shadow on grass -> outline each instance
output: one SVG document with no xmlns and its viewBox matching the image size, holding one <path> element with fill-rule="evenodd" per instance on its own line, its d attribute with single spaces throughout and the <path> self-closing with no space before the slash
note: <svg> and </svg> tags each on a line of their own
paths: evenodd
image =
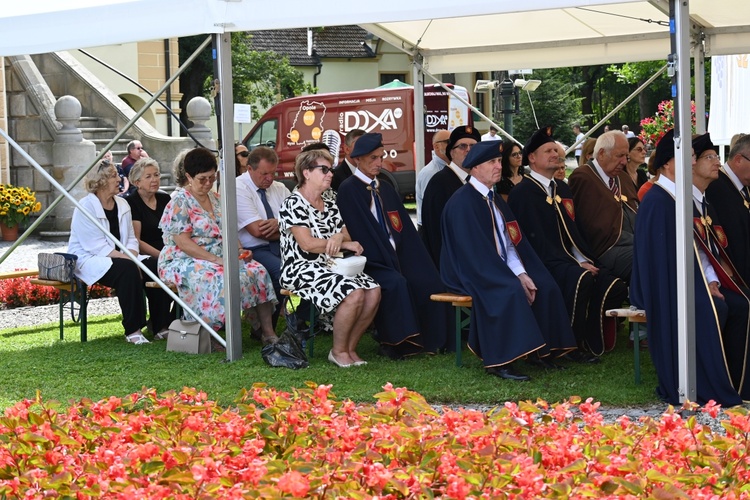
<svg viewBox="0 0 750 500">
<path fill-rule="evenodd" d="M 432 403 L 497 405 L 507 401 L 543 399 L 552 402 L 566 399 L 571 396 L 592 397 L 606 405 L 625 406 L 657 403 L 654 393 L 656 377 L 647 352 L 642 355 L 642 385 L 633 384 L 633 351 L 627 348 L 627 335 L 621 331 L 616 350 L 606 355 L 598 365 L 567 365 L 569 369 L 559 372 L 546 372 L 520 363 L 519 368 L 533 377 L 531 382 L 504 381 L 485 374 L 480 361 L 465 348 L 462 367 L 455 367 L 454 354 L 420 356 L 403 361 L 393 361 L 377 355 L 378 344 L 369 337 L 363 338 L 358 351 L 370 363 L 366 366 L 346 369 L 336 368 L 326 360 L 331 344 L 331 335 L 321 335 L 315 338 L 315 351 L 309 368 L 297 371 L 267 367 L 260 355 L 260 343 L 250 338 L 248 325 L 243 324 L 243 357 L 234 363 L 225 363 L 225 354 L 194 355 L 166 352 L 166 341 L 137 346 L 124 342 L 119 316 L 91 318 L 89 322 L 88 342 L 80 343 L 76 326 L 66 327 L 66 340 L 59 341 L 57 324 L 0 332 L 0 355 L 4 366 L 0 373 L 0 408 L 6 407 L 41 390 L 43 398 L 65 402 L 85 398 L 96 400 L 112 396 L 123 397 L 144 387 L 153 387 L 160 393 L 185 387 L 196 387 L 224 405 L 233 403 L 241 390 L 261 382 L 288 392 L 310 381 L 320 384 L 333 384 L 333 392 L 340 397 L 360 402 L 373 402 L 373 396 L 388 382 L 420 392 Z"/>
</svg>

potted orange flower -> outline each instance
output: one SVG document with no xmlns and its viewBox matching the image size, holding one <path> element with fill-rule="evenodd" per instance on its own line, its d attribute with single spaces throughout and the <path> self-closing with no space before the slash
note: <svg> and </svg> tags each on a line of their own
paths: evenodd
<svg viewBox="0 0 750 500">
<path fill-rule="evenodd" d="M 26 222 L 30 217 L 31 213 L 39 212 L 41 209 L 41 203 L 36 200 L 35 193 L 26 187 L 18 187 L 8 184 L 0 184 L 0 228 L 3 240 L 11 241 L 17 238 L 19 225 Z"/>
</svg>

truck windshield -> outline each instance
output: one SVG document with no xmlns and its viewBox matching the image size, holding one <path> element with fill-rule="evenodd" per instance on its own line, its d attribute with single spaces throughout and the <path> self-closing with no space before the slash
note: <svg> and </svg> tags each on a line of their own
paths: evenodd
<svg viewBox="0 0 750 500">
<path fill-rule="evenodd" d="M 277 142 L 278 119 L 270 119 L 263 122 L 247 140 L 245 144 L 249 151 L 259 146 L 264 146 L 275 149 Z"/>
</svg>

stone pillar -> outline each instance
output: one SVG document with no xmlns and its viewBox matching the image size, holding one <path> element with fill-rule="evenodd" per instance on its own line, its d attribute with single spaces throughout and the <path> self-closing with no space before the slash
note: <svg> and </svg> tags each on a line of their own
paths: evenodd
<svg viewBox="0 0 750 500">
<path fill-rule="evenodd" d="M 211 106 L 208 100 L 202 97 L 198 96 L 191 99 L 186 106 L 187 119 L 194 123 L 189 129 L 192 135 L 204 146 L 210 149 L 216 149 L 216 143 L 213 137 L 211 129 L 205 123 L 211 119 Z"/>
<path fill-rule="evenodd" d="M 83 139 L 82 132 L 77 126 L 80 120 L 82 108 L 80 102 L 73 96 L 67 95 L 59 98 L 56 103 L 54 109 L 56 120 L 62 124 L 62 128 L 58 131 L 53 146 L 53 162 L 52 175 L 58 183 L 65 188 L 76 178 L 87 169 L 96 157 L 96 147 L 94 143 Z M 65 199 L 56 207 L 54 226 L 56 231 L 69 232 L 74 206 L 69 200 Z M 80 199 L 87 194 L 81 182 L 69 192 L 75 199 Z"/>
</svg>

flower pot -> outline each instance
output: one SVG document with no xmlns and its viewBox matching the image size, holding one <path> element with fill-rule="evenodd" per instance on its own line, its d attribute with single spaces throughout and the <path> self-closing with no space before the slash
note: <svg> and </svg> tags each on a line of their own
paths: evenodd
<svg viewBox="0 0 750 500">
<path fill-rule="evenodd" d="M 2 234 L 2 241 L 14 241 L 18 239 L 19 231 L 19 226 L 17 225 L 11 228 L 4 223 L 0 222 L 0 231 Z"/>
</svg>

